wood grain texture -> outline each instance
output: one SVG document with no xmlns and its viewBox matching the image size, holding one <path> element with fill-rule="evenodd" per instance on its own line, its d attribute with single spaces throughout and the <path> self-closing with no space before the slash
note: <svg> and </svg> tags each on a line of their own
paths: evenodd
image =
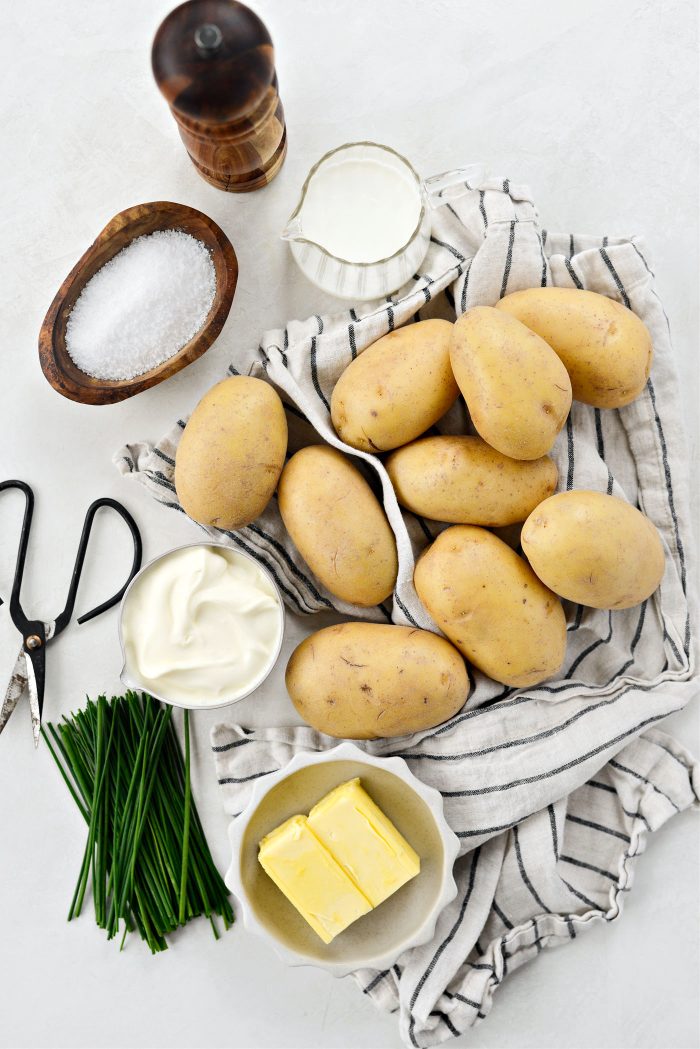
<svg viewBox="0 0 700 1049">
<path fill-rule="evenodd" d="M 169 14 L 157 31 L 152 48 L 152 68 L 158 86 L 169 105 L 190 158 L 201 176 L 218 188 L 234 192 L 247 192 L 268 184 L 280 169 L 286 155 L 287 141 L 284 114 L 279 97 L 272 42 L 264 23 L 244 5 L 233 0 L 188 0 Z M 221 33 L 221 43 L 210 55 L 203 54 L 196 44 L 195 33 L 204 24 L 215 25 Z"/>
<path fill-rule="evenodd" d="M 43 373 L 53 388 L 65 397 L 86 404 L 100 405 L 117 403 L 154 386 L 173 375 L 200 357 L 218 337 L 229 313 L 238 278 L 238 265 L 233 246 L 218 225 L 206 215 L 189 207 L 166 200 L 135 205 L 114 216 L 79 260 L 63 282 L 48 310 L 39 335 L 39 356 Z M 132 379 L 113 381 L 94 378 L 81 371 L 68 355 L 65 337 L 68 317 L 83 288 L 97 271 L 137 237 L 168 229 L 181 230 L 199 239 L 210 251 L 216 274 L 216 293 L 208 316 L 199 332 L 173 356 L 155 368 Z"/>
</svg>

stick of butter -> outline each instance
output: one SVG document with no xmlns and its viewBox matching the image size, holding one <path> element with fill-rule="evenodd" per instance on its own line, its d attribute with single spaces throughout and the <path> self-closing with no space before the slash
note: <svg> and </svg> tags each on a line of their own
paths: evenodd
<svg viewBox="0 0 700 1049">
<path fill-rule="evenodd" d="M 259 846 L 259 861 L 269 876 L 324 942 L 328 943 L 353 922 L 380 904 L 420 872 L 420 860 L 417 854 L 363 789 L 357 777 L 337 787 L 314 806 L 308 817 L 300 815 L 290 818 L 262 839 Z"/>
<path fill-rule="evenodd" d="M 420 858 L 363 788 L 358 777 L 334 789 L 313 807 L 308 818 L 309 826 L 375 908 L 420 872 Z"/>
<path fill-rule="evenodd" d="M 263 838 L 259 846 L 259 861 L 269 876 L 324 942 L 328 945 L 335 936 L 372 909 L 371 904 L 312 831 L 305 816 L 299 814 L 289 819 Z"/>
</svg>

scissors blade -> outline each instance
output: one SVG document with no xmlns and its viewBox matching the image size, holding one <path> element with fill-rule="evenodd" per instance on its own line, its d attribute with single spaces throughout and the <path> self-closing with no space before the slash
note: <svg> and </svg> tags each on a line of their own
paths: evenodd
<svg viewBox="0 0 700 1049">
<path fill-rule="evenodd" d="M 43 646 L 41 648 L 26 655 L 27 679 L 32 726 L 35 748 L 38 748 L 39 743 L 43 705 L 45 673 L 45 650 Z"/>
<path fill-rule="evenodd" d="M 27 662 L 25 650 L 21 647 L 18 654 L 0 710 L 0 733 L 2 732 L 19 699 L 23 693 L 27 682 Z"/>
</svg>

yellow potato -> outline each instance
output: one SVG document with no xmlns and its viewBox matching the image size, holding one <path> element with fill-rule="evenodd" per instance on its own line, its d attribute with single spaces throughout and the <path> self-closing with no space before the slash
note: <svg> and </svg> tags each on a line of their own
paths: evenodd
<svg viewBox="0 0 700 1049">
<path fill-rule="evenodd" d="M 474 427 L 485 441 L 503 454 L 515 459 L 537 460 L 550 450 L 569 413 L 571 402 L 571 384 L 565 368 L 547 343 L 514 318 L 491 307 L 475 307 L 463 314 L 454 325 L 450 355 L 453 372 L 467 405 Z"/>
<path fill-rule="evenodd" d="M 633 312 L 612 299 L 586 290 L 548 287 L 519 291 L 509 295 L 496 304 L 498 309 L 518 319 L 547 342 L 562 361 L 570 376 L 575 399 L 599 408 L 616 408 L 630 403 L 642 392 L 649 377 L 653 354 L 651 337 L 647 328 Z"/>
<path fill-rule="evenodd" d="M 392 594 L 398 570 L 396 543 L 383 509 L 365 479 L 346 457 L 330 446 L 309 446 L 300 450 L 289 460 L 282 473 L 279 484 L 279 508 L 285 527 L 300 553 L 315 575 L 330 592 L 343 601 L 362 606 L 374 606 Z"/>
<path fill-rule="evenodd" d="M 357 357 L 343 372 L 334 389 L 331 401 L 331 418 L 338 436 L 348 445 L 369 452 L 381 452 L 403 445 L 429 429 L 453 404 L 459 393 L 450 365 L 449 346 L 453 325 L 446 320 L 430 319 L 405 326 L 382 337 Z"/>
<path fill-rule="evenodd" d="M 176 453 L 175 484 L 180 503 L 190 517 L 202 524 L 228 530 L 237 529 L 249 524 L 262 513 L 272 496 L 283 466 L 287 447 L 287 421 L 282 403 L 276 392 L 266 381 L 246 376 L 234 376 L 221 382 L 208 391 L 197 405 L 184 430 Z"/>
<path fill-rule="evenodd" d="M 594 491 L 574 490 L 560 493 L 546 500 L 535 509 L 524 524 L 521 535 L 522 547 L 535 573 L 549 587 L 564 598 L 586 606 L 605 609 L 623 609 L 639 604 L 657 589 L 664 573 L 665 562 L 664 551 L 657 529 L 645 515 L 624 500 Z"/>
<path fill-rule="evenodd" d="M 518 461 L 501 454 L 477 436 L 436 436 L 423 438 L 393 452 L 386 461 L 385 465 L 400 504 L 411 511 L 432 520 L 488 526 L 504 526 L 524 520 L 535 506 L 555 491 L 558 475 L 556 464 L 548 457 L 527 461 Z"/>
<path fill-rule="evenodd" d="M 490 532 L 474 526 L 459 525 L 446 529 L 422 555 L 415 568 L 414 582 L 418 595 L 437 625 L 470 662 L 496 681 L 515 687 L 533 686 L 551 677 L 562 666 L 566 645 L 566 619 L 559 599 L 541 583 L 530 567 L 512 549 Z"/>
<path fill-rule="evenodd" d="M 286 669 L 286 685 L 297 712 L 314 728 L 331 736 L 356 739 L 399 736 L 432 727 L 449 719 L 465 704 L 469 689 L 469 676 L 461 655 L 443 638 L 429 631 L 394 625 L 348 622 L 320 630 L 304 640 L 293 652 Z"/>
</svg>

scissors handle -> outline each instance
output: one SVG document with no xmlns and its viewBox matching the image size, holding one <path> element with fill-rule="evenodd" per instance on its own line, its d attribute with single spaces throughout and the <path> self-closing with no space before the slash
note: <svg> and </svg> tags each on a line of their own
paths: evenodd
<svg viewBox="0 0 700 1049">
<path fill-rule="evenodd" d="M 0 483 L 0 491 L 16 488 L 25 495 L 25 507 L 19 544 L 18 549 L 10 601 L 10 612 L 14 623 L 18 623 L 23 616 L 20 601 L 20 594 L 33 513 L 34 501 L 34 494 L 29 485 L 22 481 L 14 479 Z M 0 597 L 0 605 L 3 603 Z"/>
<path fill-rule="evenodd" d="M 65 607 L 55 621 L 54 637 L 64 629 L 72 617 L 78 588 L 93 522 L 98 510 L 103 507 L 109 508 L 116 512 L 126 523 L 132 536 L 134 547 L 133 561 L 127 579 L 117 593 L 88 612 L 79 617 L 77 621 L 81 624 L 98 616 L 118 603 L 124 594 L 129 584 L 141 567 L 142 555 L 142 541 L 136 522 L 123 505 L 110 498 L 101 498 L 94 501 L 88 508 L 84 522 Z"/>
</svg>

